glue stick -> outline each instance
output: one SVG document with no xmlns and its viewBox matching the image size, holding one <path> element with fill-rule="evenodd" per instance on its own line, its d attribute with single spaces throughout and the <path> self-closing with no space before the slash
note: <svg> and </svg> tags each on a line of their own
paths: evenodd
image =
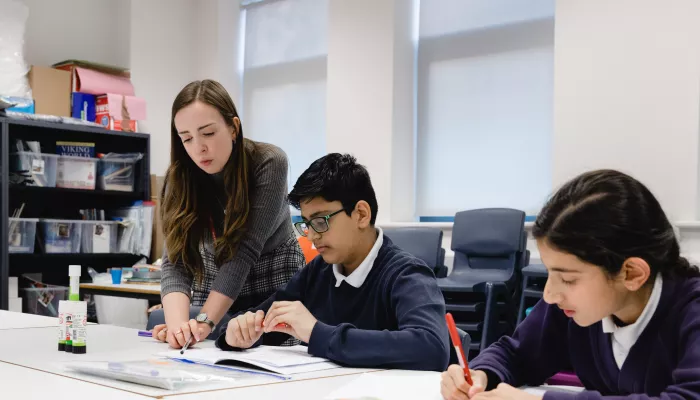
<svg viewBox="0 0 700 400">
<path fill-rule="evenodd" d="M 58 351 L 65 351 L 66 337 L 66 312 L 68 311 L 69 305 L 65 304 L 69 302 L 63 300 L 59 301 L 58 314 L 58 326 L 59 330 L 58 337 Z"/>
<path fill-rule="evenodd" d="M 81 273 L 81 265 L 70 265 L 69 268 L 70 285 L 69 300 L 72 301 L 80 301 L 79 290 L 79 285 Z"/>
<path fill-rule="evenodd" d="M 72 352 L 75 354 L 85 354 L 87 349 L 87 304 L 84 300 L 79 302 L 74 302 L 73 305 L 74 309 L 72 331 L 71 335 L 72 345 Z"/>
</svg>

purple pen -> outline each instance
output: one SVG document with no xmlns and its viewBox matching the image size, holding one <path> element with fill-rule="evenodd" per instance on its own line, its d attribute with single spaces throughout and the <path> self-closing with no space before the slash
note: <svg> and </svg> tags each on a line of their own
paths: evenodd
<svg viewBox="0 0 700 400">
<path fill-rule="evenodd" d="M 152 337 L 152 332 L 148 331 L 143 331 L 139 330 L 138 332 L 138 336 L 141 337 Z"/>
</svg>

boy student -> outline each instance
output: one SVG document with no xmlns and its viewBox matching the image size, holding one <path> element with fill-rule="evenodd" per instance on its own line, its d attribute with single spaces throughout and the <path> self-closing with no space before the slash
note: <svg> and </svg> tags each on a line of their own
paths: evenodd
<svg viewBox="0 0 700 400">
<path fill-rule="evenodd" d="M 433 273 L 423 262 L 398 248 L 375 225 L 378 207 L 368 171 L 351 156 L 334 153 L 318 159 L 301 175 L 288 197 L 291 204 L 301 211 L 303 221 L 295 224 L 297 231 L 311 240 L 320 254 L 271 297 L 254 309 L 231 320 L 226 331 L 217 341 L 217 346 L 224 350 L 248 348 L 260 344 L 263 335 L 273 332 L 283 332 L 307 344 L 309 354 L 326 358 L 347 366 L 443 371 L 449 360 L 449 338 L 444 318 L 445 304 Z"/>
<path fill-rule="evenodd" d="M 700 272 L 679 254 L 679 245 L 673 229 L 659 203 L 645 186 L 631 177 L 616 171 L 603 170 L 586 173 L 565 184 L 545 206 L 538 216 L 533 229 L 542 260 L 550 272 L 542 299 L 511 337 L 504 337 L 486 349 L 470 363 L 473 387 L 465 382 L 464 371 L 458 366 L 452 366 L 443 374 L 441 392 L 445 399 L 482 399 L 535 400 L 542 397 L 516 388 L 522 385 L 536 386 L 563 369 L 571 366 L 587 390 L 579 393 L 547 391 L 544 400 L 613 400 L 700 400 Z"/>
</svg>

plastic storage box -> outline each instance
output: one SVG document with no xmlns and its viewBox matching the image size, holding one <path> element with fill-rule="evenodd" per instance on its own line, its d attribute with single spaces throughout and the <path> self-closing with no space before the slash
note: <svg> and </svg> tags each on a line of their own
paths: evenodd
<svg viewBox="0 0 700 400">
<path fill-rule="evenodd" d="M 106 154 L 100 161 L 98 165 L 98 188 L 102 190 L 107 190 L 133 192 L 136 174 L 136 163 L 142 158 L 142 154 Z"/>
<path fill-rule="evenodd" d="M 15 218 L 9 218 L 9 225 L 8 234 L 9 238 L 8 243 L 10 253 L 33 253 L 35 247 L 36 225 L 39 219 Z"/>
<path fill-rule="evenodd" d="M 68 297 L 69 288 L 67 287 L 49 285 L 44 288 L 30 288 L 22 289 L 23 306 L 23 310 L 28 313 L 47 316 L 56 317 L 58 316 L 58 305 L 60 300 L 66 300 Z"/>
<path fill-rule="evenodd" d="M 82 228 L 81 246 L 80 248 L 82 253 L 90 253 L 94 254 L 101 253 L 117 253 L 118 222 L 109 221 L 81 221 Z"/>
<path fill-rule="evenodd" d="M 39 225 L 43 240 L 45 253 L 49 254 L 56 253 L 78 253 L 80 250 L 82 227 L 82 221 L 69 220 L 39 219 Z"/>
<path fill-rule="evenodd" d="M 33 181 L 28 184 L 31 186 L 52 187 L 56 187 L 58 155 L 29 152 L 19 152 L 11 154 L 10 168 L 12 172 L 22 172 Z"/>
<path fill-rule="evenodd" d="M 91 190 L 95 190 L 96 176 L 96 167 L 99 160 L 95 158 L 68 156 L 59 156 L 57 162 L 56 183 L 56 187 Z"/>
</svg>

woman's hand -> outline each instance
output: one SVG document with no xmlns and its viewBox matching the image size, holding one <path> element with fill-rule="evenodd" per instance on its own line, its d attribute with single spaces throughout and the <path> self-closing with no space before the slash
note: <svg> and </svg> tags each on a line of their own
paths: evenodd
<svg viewBox="0 0 700 400">
<path fill-rule="evenodd" d="M 450 365 L 448 370 L 442 373 L 441 380 L 441 393 L 444 399 L 449 400 L 465 400 L 470 399 L 478 394 L 483 392 L 487 386 L 487 375 L 482 371 L 469 370 L 474 385 L 469 385 L 466 380 L 463 369 L 458 365 Z"/>
<path fill-rule="evenodd" d="M 525 392 L 525 391 L 504 383 L 500 383 L 496 389 L 486 392 L 481 392 L 475 395 L 472 399 L 479 400 L 542 400 L 543 397 Z"/>
<path fill-rule="evenodd" d="M 165 324 L 159 324 L 154 327 L 152 331 L 152 337 L 157 340 L 161 342 L 166 342 L 167 338 L 167 325 Z"/>
<path fill-rule="evenodd" d="M 174 329 L 168 326 L 167 340 L 171 347 L 178 349 L 184 347 L 187 342 L 191 337 L 190 346 L 192 346 L 206 338 L 211 333 L 211 329 L 207 323 L 200 323 L 193 319 L 183 322 L 179 326 Z"/>
</svg>

